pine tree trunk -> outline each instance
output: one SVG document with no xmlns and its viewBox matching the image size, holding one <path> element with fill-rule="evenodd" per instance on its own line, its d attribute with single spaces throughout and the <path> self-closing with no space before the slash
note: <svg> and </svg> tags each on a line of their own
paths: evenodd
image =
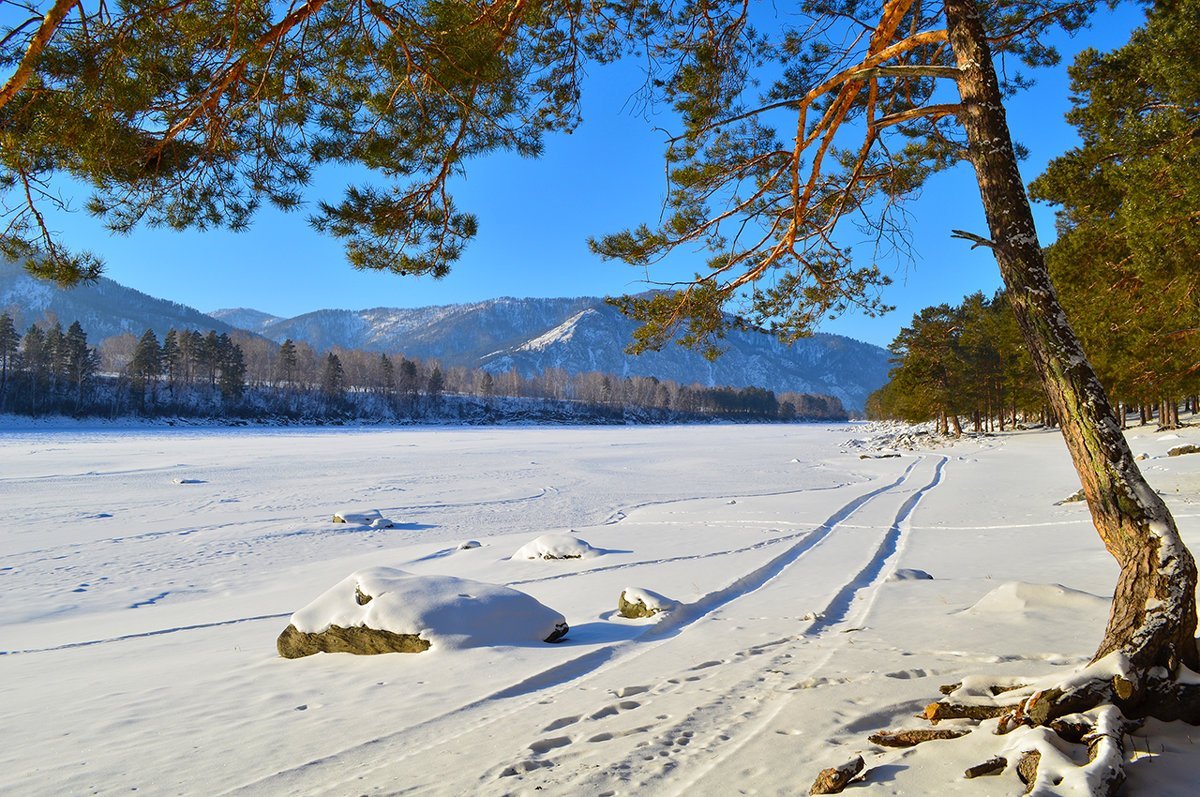
<svg viewBox="0 0 1200 797">
<path fill-rule="evenodd" d="M 982 198 L 996 258 L 1021 331 L 1077 471 L 1098 533 L 1121 567 L 1106 633 L 1095 655 L 1097 659 L 1116 650 L 1124 651 L 1138 667 L 1166 666 L 1173 673 L 1179 665 L 1200 666 L 1196 642 L 1196 567 L 1163 501 L 1143 480 L 1102 388 L 1062 310 L 1049 277 L 1018 168 L 994 67 L 976 0 L 944 0 L 949 38 L 960 72 L 957 81 L 963 108 L 959 117 L 965 131 Z"/>
</svg>

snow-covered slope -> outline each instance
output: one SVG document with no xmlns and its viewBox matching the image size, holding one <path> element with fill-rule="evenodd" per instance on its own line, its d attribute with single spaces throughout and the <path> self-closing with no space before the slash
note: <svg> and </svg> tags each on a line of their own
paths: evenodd
<svg viewBox="0 0 1200 797">
<path fill-rule="evenodd" d="M 33 278 L 22 267 L 0 260 L 0 312 L 10 313 L 18 329 L 23 332 L 31 323 L 41 323 L 52 317 L 66 326 L 78 320 L 93 342 L 126 332 L 139 335 L 149 328 L 161 337 L 169 328 L 225 332 L 233 331 L 234 325 L 206 315 L 190 307 L 149 296 L 103 277 L 94 284 L 62 289 L 51 283 Z"/>
<path fill-rule="evenodd" d="M 401 353 L 411 357 L 438 360 L 445 365 L 484 368 L 495 373 L 514 370 L 528 377 L 554 367 L 572 373 L 596 371 L 626 376 L 651 376 L 687 384 L 748 386 L 837 396 L 849 409 L 861 409 L 868 394 L 886 381 L 888 354 L 881 348 L 837 335 L 819 334 L 788 347 L 759 330 L 732 331 L 723 343 L 728 353 L 712 363 L 698 353 L 675 346 L 635 357 L 624 353 L 636 325 L 598 297 L 552 299 L 499 299 L 468 304 L 409 309 L 377 308 L 361 311 L 323 310 L 287 319 L 265 318 L 247 327 L 276 341 L 301 340 L 319 349 L 335 346 Z M 245 310 L 214 312 L 219 319 L 244 318 Z"/>
</svg>

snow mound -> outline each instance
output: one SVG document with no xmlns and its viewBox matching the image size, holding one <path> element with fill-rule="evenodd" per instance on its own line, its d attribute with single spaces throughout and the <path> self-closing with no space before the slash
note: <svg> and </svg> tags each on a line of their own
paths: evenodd
<svg viewBox="0 0 1200 797">
<path fill-rule="evenodd" d="M 482 544 L 475 540 L 467 540 L 462 542 L 457 546 L 457 550 L 467 550 L 480 548 Z"/>
<path fill-rule="evenodd" d="M 887 579 L 887 581 L 931 580 L 935 579 L 932 575 L 925 571 L 917 569 L 901 568 L 893 572 Z"/>
<path fill-rule="evenodd" d="M 394 523 L 389 519 L 381 517 L 377 517 L 369 523 L 371 529 L 389 529 L 394 527 Z"/>
<path fill-rule="evenodd" d="M 514 560 L 527 559 L 551 559 L 590 558 L 600 555 L 599 551 L 580 538 L 568 534 L 552 533 L 540 536 L 521 547 L 510 558 Z"/>
<path fill-rule="evenodd" d="M 173 484 L 182 485 L 202 484 L 205 481 L 198 479 L 176 477 L 172 479 Z"/>
<path fill-rule="evenodd" d="M 430 642 L 433 649 L 445 649 L 537 643 L 562 637 L 567 626 L 564 617 L 529 595 L 508 587 L 448 576 L 416 575 L 390 567 L 374 567 L 355 572 L 290 617 L 290 623 L 301 633 L 320 633 L 334 626 L 345 628 L 358 626 L 400 634 L 417 635 Z"/>
<path fill-rule="evenodd" d="M 1024 582 L 1008 582 L 994 589 L 985 595 L 966 611 L 971 613 L 992 614 L 1014 614 L 1043 612 L 1047 610 L 1065 610 L 1073 612 L 1107 612 L 1111 600 L 1056 584 L 1036 584 Z"/>
<path fill-rule="evenodd" d="M 371 525 L 375 520 L 383 518 L 379 510 L 372 509 L 363 511 L 355 510 L 344 510 L 333 513 L 332 522 L 337 523 L 342 523 L 366 525 Z"/>
</svg>

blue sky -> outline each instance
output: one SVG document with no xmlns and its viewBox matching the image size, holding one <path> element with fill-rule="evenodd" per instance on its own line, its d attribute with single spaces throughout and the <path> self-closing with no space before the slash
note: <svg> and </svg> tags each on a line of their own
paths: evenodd
<svg viewBox="0 0 1200 797">
<path fill-rule="evenodd" d="M 662 132 L 652 129 L 671 125 L 668 117 L 646 119 L 628 99 L 638 88 L 635 70 L 622 66 L 592 70 L 584 97 L 584 125 L 572 135 L 549 138 L 543 158 L 533 161 L 505 154 L 468 165 L 468 176 L 455 193 L 458 205 L 478 215 L 481 233 L 443 280 L 357 272 L 346 263 L 340 245 L 310 230 L 303 212 L 285 215 L 265 209 L 248 232 L 179 233 L 141 228 L 128 236 L 113 236 L 81 212 L 58 219 L 57 225 L 69 245 L 92 249 L 105 260 L 107 277 L 149 294 L 209 311 L 229 307 L 251 307 L 285 317 L 323 308 L 407 307 L 475 301 L 497 297 L 608 295 L 644 290 L 647 272 L 620 263 L 602 262 L 587 251 L 586 238 L 658 218 L 663 191 Z M 821 329 L 884 345 L 925 305 L 957 301 L 974 290 L 994 291 L 1001 283 L 990 252 L 949 237 L 951 228 L 985 232 L 986 228 L 970 168 L 966 164 L 934 178 L 911 206 L 914 261 L 882 264 L 895 281 L 884 297 L 898 309 L 878 320 L 852 316 L 826 322 Z M 1125 3 L 1114 12 L 1100 11 L 1091 29 L 1059 44 L 1065 59 L 1056 69 L 1038 72 L 1038 86 L 1011 100 L 1008 117 L 1016 138 L 1031 150 L 1021 169 L 1027 181 L 1039 175 L 1048 160 L 1073 145 L 1077 138 L 1062 118 L 1069 106 L 1066 67 L 1079 49 L 1118 47 L 1142 18 L 1141 8 Z M 698 271 L 705 254 L 676 253 L 665 271 L 649 273 L 655 279 Z M 338 173 L 324 173 L 317 183 L 329 199 L 338 197 L 343 181 Z M 1053 241 L 1053 211 L 1035 207 L 1043 242 Z"/>
</svg>

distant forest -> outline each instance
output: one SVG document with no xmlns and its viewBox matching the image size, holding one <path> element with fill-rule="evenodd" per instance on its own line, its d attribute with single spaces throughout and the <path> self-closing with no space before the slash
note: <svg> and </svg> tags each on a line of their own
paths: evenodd
<svg viewBox="0 0 1200 797">
<path fill-rule="evenodd" d="M 169 417 L 292 422 L 402 422 L 501 423 L 508 421 L 599 423 L 645 423 L 702 421 L 720 419 L 766 421 L 845 420 L 848 414 L 835 397 L 747 388 L 685 386 L 651 377 L 621 377 L 600 373 L 571 374 L 556 368 L 527 379 L 514 372 L 493 374 L 479 369 L 451 368 L 402 356 L 339 349 L 319 353 L 305 343 L 286 340 L 280 344 L 249 334 L 170 330 L 160 342 L 153 331 L 109 337 L 93 348 L 78 321 L 64 330 L 61 323 L 34 324 L 20 334 L 8 314 L 0 314 L 0 411 L 33 416 L 55 414 L 85 417 Z"/>
</svg>

